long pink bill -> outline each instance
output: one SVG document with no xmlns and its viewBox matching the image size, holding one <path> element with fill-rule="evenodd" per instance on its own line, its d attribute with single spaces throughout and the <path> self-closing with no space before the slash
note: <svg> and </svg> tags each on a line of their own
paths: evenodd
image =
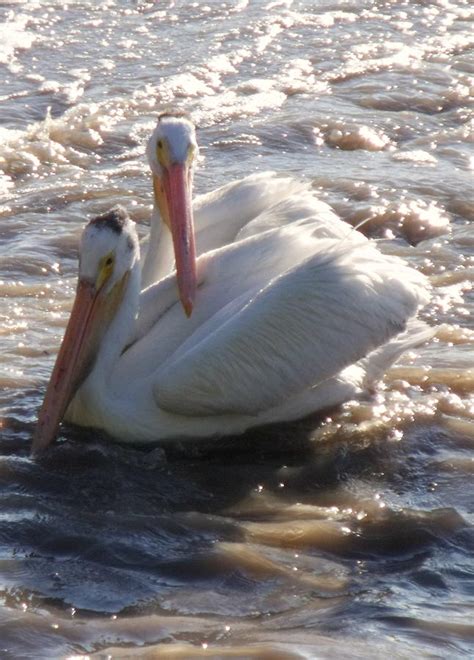
<svg viewBox="0 0 474 660">
<path fill-rule="evenodd" d="M 94 285 L 86 281 L 79 281 L 76 296 L 64 337 L 60 348 L 39 415 L 38 422 L 33 439 L 31 452 L 33 456 L 37 456 L 54 441 L 61 421 L 71 400 L 86 374 L 95 354 L 97 343 L 98 326 L 101 322 L 100 306 L 101 296 L 96 290 Z"/>
<path fill-rule="evenodd" d="M 163 177 L 163 185 L 168 207 L 170 229 L 172 234 L 176 265 L 178 287 L 182 304 L 187 316 L 191 316 L 197 287 L 195 241 L 191 192 L 187 166 L 177 163 L 170 166 L 166 171 Z"/>
</svg>

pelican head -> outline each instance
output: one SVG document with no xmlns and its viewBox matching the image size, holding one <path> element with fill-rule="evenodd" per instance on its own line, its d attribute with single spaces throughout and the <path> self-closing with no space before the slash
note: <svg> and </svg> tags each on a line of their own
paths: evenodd
<svg viewBox="0 0 474 660">
<path fill-rule="evenodd" d="M 155 202 L 160 212 L 161 217 L 172 234 L 179 292 L 182 304 L 187 315 L 191 315 L 196 289 L 196 264 L 192 203 L 193 164 L 198 152 L 194 125 L 186 115 L 165 113 L 161 115 L 148 143 L 147 153 L 152 173 Z"/>
<path fill-rule="evenodd" d="M 81 238 L 80 249 L 79 274 L 76 295 L 65 333 L 47 389 L 33 440 L 32 453 L 36 455 L 54 440 L 60 423 L 72 398 L 93 367 L 102 340 L 117 312 L 123 299 L 130 273 L 139 260 L 138 238 L 133 223 L 123 208 L 116 207 L 110 211 L 91 220 L 85 228 Z"/>
</svg>

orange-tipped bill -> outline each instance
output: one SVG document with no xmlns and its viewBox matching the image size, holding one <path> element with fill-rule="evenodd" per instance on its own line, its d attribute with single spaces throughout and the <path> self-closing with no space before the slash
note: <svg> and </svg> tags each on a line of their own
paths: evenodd
<svg viewBox="0 0 474 660">
<path fill-rule="evenodd" d="M 101 302 L 104 296 L 96 288 L 94 284 L 86 281 L 79 281 L 76 296 L 64 337 L 59 351 L 39 416 L 32 444 L 32 454 L 37 455 L 54 441 L 58 431 L 59 425 L 77 389 L 86 376 L 95 356 L 99 341 L 99 337 L 103 333 L 104 313 L 105 306 Z"/>
<path fill-rule="evenodd" d="M 191 185 L 189 179 L 189 170 L 187 164 L 175 163 L 165 169 L 162 178 L 162 190 L 159 180 L 155 179 L 154 183 L 155 193 L 164 220 L 168 225 L 172 234 L 176 264 L 177 278 L 181 302 L 187 316 L 191 316 L 197 287 L 195 242 L 191 194 Z"/>
</svg>

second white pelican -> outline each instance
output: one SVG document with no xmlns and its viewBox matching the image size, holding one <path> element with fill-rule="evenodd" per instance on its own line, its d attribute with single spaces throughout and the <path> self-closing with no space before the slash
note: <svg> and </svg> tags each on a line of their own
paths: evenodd
<svg viewBox="0 0 474 660">
<path fill-rule="evenodd" d="M 384 256 L 363 236 L 357 243 L 315 237 L 311 225 L 276 228 L 205 254 L 197 260 L 196 279 L 200 300 L 191 318 L 184 321 L 174 275 L 142 292 L 148 310 L 137 328 L 136 318 L 140 295 L 139 245 L 134 225 L 124 210 L 117 208 L 87 224 L 81 240 L 77 295 L 42 407 L 33 443 L 33 453 L 38 453 L 54 440 L 63 417 L 79 425 L 100 428 L 123 442 L 135 443 L 236 434 L 259 425 L 298 418 L 350 399 L 372 384 L 403 351 L 433 334 L 415 319 L 419 307 L 428 300 L 426 278 L 396 258 Z"/>
<path fill-rule="evenodd" d="M 182 304 L 188 316 L 192 311 L 196 289 L 195 259 L 198 255 L 273 228 L 285 226 L 296 221 L 310 223 L 320 237 L 343 237 L 350 233 L 351 227 L 339 219 L 327 204 L 317 199 L 307 184 L 286 176 L 278 176 L 273 172 L 253 174 L 203 195 L 198 196 L 192 205 L 193 174 L 198 152 L 198 147 L 194 126 L 187 114 L 165 113 L 160 116 L 147 145 L 147 153 L 153 179 L 154 205 L 150 226 L 150 234 L 142 271 L 142 289 L 157 282 L 172 271 L 175 263 Z"/>
</svg>

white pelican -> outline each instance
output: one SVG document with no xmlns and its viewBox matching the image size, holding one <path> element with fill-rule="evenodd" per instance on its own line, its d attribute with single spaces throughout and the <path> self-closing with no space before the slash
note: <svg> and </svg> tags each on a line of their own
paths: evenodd
<svg viewBox="0 0 474 660">
<path fill-rule="evenodd" d="M 192 205 L 193 172 L 198 150 L 194 125 L 186 114 L 164 113 L 160 117 L 147 145 L 147 153 L 153 180 L 154 202 L 148 247 L 142 268 L 142 289 L 157 282 L 172 271 L 176 260 L 178 283 L 183 306 L 188 316 L 192 311 L 196 287 L 195 257 L 230 243 L 278 226 L 284 226 L 296 221 L 313 224 L 320 237 L 341 237 L 349 235 L 350 227 L 339 219 L 328 205 L 318 200 L 306 184 L 287 177 L 281 177 L 272 172 L 254 174 L 221 187 L 210 193 L 198 196 Z"/>
<path fill-rule="evenodd" d="M 120 207 L 89 222 L 81 239 L 77 295 L 41 410 L 33 444 L 33 453 L 38 453 L 54 440 L 62 417 L 78 425 L 100 428 L 122 442 L 137 443 L 238 434 L 258 425 L 298 418 L 350 399 L 368 387 L 402 351 L 426 339 L 433 332 L 415 319 L 419 308 L 428 298 L 426 278 L 397 258 L 382 255 L 373 243 L 361 236 L 358 243 L 315 237 L 311 225 L 293 225 L 264 232 L 210 252 L 197 259 L 196 277 L 200 301 L 190 319 L 183 319 L 175 277 L 171 275 L 142 293 L 148 310 L 137 328 L 136 317 L 140 295 L 139 245 L 133 222 Z"/>
</svg>

